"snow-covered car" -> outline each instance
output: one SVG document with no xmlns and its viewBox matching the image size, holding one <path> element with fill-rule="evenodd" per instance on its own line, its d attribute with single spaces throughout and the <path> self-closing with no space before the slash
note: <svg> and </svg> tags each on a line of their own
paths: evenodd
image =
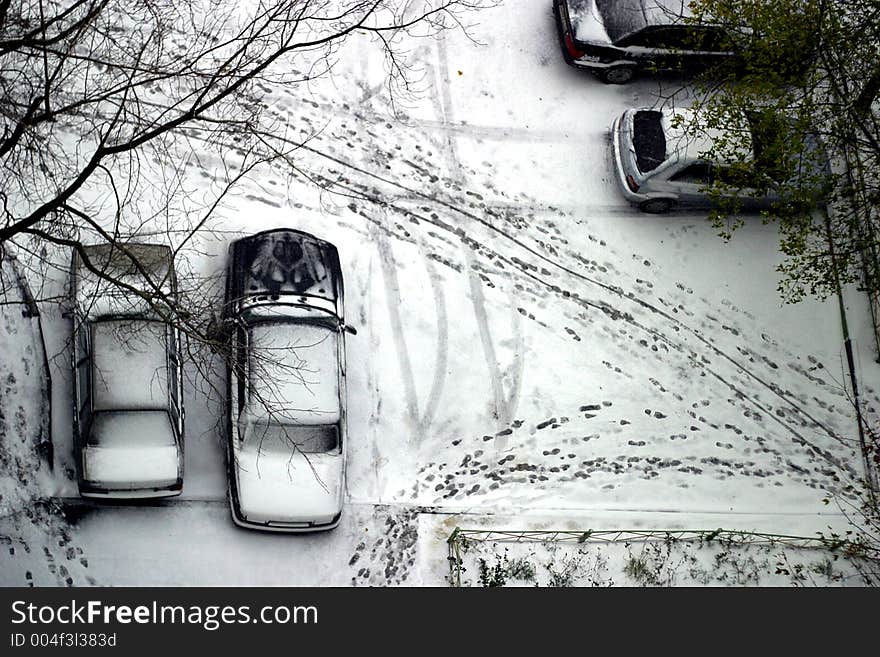
<svg viewBox="0 0 880 657">
<path fill-rule="evenodd" d="M 180 330 L 168 321 L 178 292 L 172 254 L 168 246 L 152 244 L 90 245 L 73 255 L 71 267 L 73 400 L 73 424 L 80 495 L 89 498 L 152 498 L 179 495 L 183 486 L 184 412 L 181 396 Z"/>
<path fill-rule="evenodd" d="M 775 164 L 764 157 L 765 142 L 773 136 L 769 133 L 781 118 L 775 117 L 767 124 L 760 124 L 754 117 L 743 115 L 736 129 L 737 136 L 731 139 L 731 128 L 705 130 L 696 135 L 687 128 L 696 121 L 694 111 L 687 109 L 666 109 L 635 108 L 627 110 L 612 122 L 611 137 L 615 178 L 624 197 L 645 212 L 662 214 L 676 206 L 708 208 L 717 200 L 708 193 L 713 188 L 720 197 L 735 198 L 743 210 L 759 210 L 769 208 L 782 200 L 777 192 L 781 183 L 792 182 L 785 176 L 774 171 Z M 804 184 L 804 192 L 817 195 L 810 205 L 822 202 L 822 181 L 827 178 L 827 158 L 818 141 L 809 141 L 804 148 L 793 153 Z M 722 161 L 708 159 L 710 152 L 719 152 L 713 147 L 717 144 L 736 144 L 736 148 Z"/>
<path fill-rule="evenodd" d="M 234 523 L 242 527 L 283 532 L 305 532 L 332 529 L 338 524 L 342 512 L 346 457 L 345 332 L 355 332 L 345 324 L 343 310 L 343 280 L 336 246 L 306 233 L 290 229 L 274 229 L 240 239 L 230 244 L 224 312 L 230 343 L 228 364 L 228 443 L 227 458 L 229 497 Z"/>
<path fill-rule="evenodd" d="M 703 70 L 736 56 L 725 31 L 720 26 L 694 22 L 688 0 L 552 0 L 564 58 L 570 65 L 590 70 L 606 83 L 621 84 L 628 82 L 641 72 L 671 71 L 687 73 Z"/>
</svg>

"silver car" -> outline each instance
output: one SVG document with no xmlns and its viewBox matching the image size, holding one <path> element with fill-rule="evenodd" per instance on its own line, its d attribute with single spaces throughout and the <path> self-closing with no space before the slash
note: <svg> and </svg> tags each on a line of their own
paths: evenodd
<svg viewBox="0 0 880 657">
<path fill-rule="evenodd" d="M 761 133 L 748 117 L 743 117 L 743 124 L 749 131 L 750 139 L 736 139 L 741 148 L 726 161 L 711 161 L 705 157 L 717 142 L 728 134 L 726 130 L 707 130 L 697 138 L 687 130 L 695 118 L 692 111 L 687 109 L 665 109 L 635 108 L 627 110 L 615 119 L 611 128 L 611 136 L 615 177 L 624 197 L 643 211 L 651 213 L 664 213 L 677 206 L 705 208 L 713 204 L 709 189 L 722 197 L 735 198 L 742 210 L 757 210 L 769 208 L 781 200 L 777 191 L 782 178 L 770 168 L 762 168 L 762 146 Z M 796 156 L 816 174 L 814 153 L 818 146 L 814 145 Z M 756 163 L 753 177 L 743 177 L 743 163 Z"/>
<path fill-rule="evenodd" d="M 184 410 L 182 402 L 181 330 L 167 321 L 171 311 L 158 312 L 177 300 L 177 285 L 171 248 L 155 244 L 99 245 L 87 246 L 73 254 L 71 269 L 73 334 L 72 363 L 74 395 L 73 424 L 80 494 L 85 497 L 122 499 L 153 498 L 179 495 L 183 484 Z M 109 285 L 96 271 L 122 285 Z"/>
<path fill-rule="evenodd" d="M 229 434 L 227 458 L 230 505 L 234 522 L 241 527 L 278 532 L 308 532 L 332 529 L 338 524 L 343 508 L 346 451 L 345 332 L 355 332 L 343 320 L 343 278 L 336 246 L 299 230 L 277 228 L 240 239 L 230 244 L 225 311 L 230 333 L 230 359 L 228 363 L 228 422 Z"/>
</svg>

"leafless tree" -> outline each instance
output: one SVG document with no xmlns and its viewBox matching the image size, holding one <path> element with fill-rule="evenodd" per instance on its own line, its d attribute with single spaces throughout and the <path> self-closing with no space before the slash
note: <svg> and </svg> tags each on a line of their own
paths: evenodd
<svg viewBox="0 0 880 657">
<path fill-rule="evenodd" d="M 111 290 L 181 329 L 186 336 L 184 359 L 195 365 L 193 380 L 216 400 L 225 398 L 214 353 L 232 362 L 216 312 L 224 283 L 188 271 L 187 260 L 199 256 L 198 236 L 214 229 L 213 219 L 224 198 L 258 168 L 270 163 L 323 185 L 322 177 L 303 170 L 298 156 L 313 135 L 275 118 L 263 96 L 268 89 L 308 88 L 315 80 L 334 75 L 334 65 L 348 50 L 361 49 L 368 58 L 384 57 L 386 91 L 393 100 L 405 96 L 419 77 L 411 53 L 414 40 L 435 37 L 448 30 L 467 30 L 470 15 L 498 0 L 252 0 L 235 3 L 213 0 L 0 0 L 0 111 L 4 125 L 0 139 L 0 253 L 16 253 L 31 282 L 67 280 L 71 252 Z M 178 295 L 169 298 L 165 281 L 152 279 L 148 267 L 141 267 L 129 246 L 146 241 L 170 245 L 178 271 Z M 90 258 L 85 244 L 113 244 L 140 272 L 147 288 L 134 286 Z M 39 302 L 66 304 L 68 293 L 61 284 L 33 290 Z M 186 166 L 199 159 L 211 160 L 213 176 L 194 186 Z M 0 293 L 0 304 L 19 297 Z"/>
<path fill-rule="evenodd" d="M 496 0 L 255 0 L 239 3 L 199 0 L 0 0 L 0 109 L 4 123 L 0 143 L 0 203 L 0 243 L 18 249 L 23 265 L 38 269 L 32 278 L 61 277 L 71 249 L 78 252 L 86 266 L 116 287 L 126 287 L 92 264 L 81 246 L 91 243 L 113 243 L 125 252 L 127 242 L 159 241 L 171 245 L 178 263 L 194 253 L 195 236 L 206 229 L 221 200 L 257 167 L 271 161 L 297 168 L 297 150 L 310 139 L 273 119 L 261 97 L 264 89 L 302 85 L 332 74 L 335 61 L 346 48 L 371 48 L 384 54 L 387 88 L 392 95 L 406 93 L 415 78 L 409 52 L 413 39 L 435 36 L 449 29 L 466 29 L 468 16 Z M 148 290 L 126 290 L 173 320 L 199 345 L 219 346 L 208 300 L 214 301 L 220 284 L 180 276 L 180 302 L 164 298 L 160 280 Z M 186 158 L 212 158 L 219 173 L 194 195 L 183 173 Z M 48 291 L 40 299 L 52 300 Z"/>
<path fill-rule="evenodd" d="M 218 0 L 0 0 L 0 108 L 4 122 L 0 150 L 3 166 L 0 176 L 0 243 L 13 242 L 29 250 L 46 243 L 77 249 L 85 241 L 117 241 L 134 236 L 163 219 L 178 252 L 203 225 L 220 197 L 259 162 L 289 156 L 297 145 L 271 143 L 257 84 L 294 85 L 331 73 L 335 55 L 350 44 L 379 46 L 386 59 L 389 89 L 406 89 L 410 82 L 410 63 L 405 56 L 407 39 L 463 27 L 465 15 L 490 3 L 486 0 L 300 0 L 229 3 Z M 228 169 L 213 200 L 203 204 L 204 216 L 179 224 L 168 213 L 185 193 L 170 157 L 190 151 L 196 130 L 199 151 L 215 154 Z"/>
</svg>

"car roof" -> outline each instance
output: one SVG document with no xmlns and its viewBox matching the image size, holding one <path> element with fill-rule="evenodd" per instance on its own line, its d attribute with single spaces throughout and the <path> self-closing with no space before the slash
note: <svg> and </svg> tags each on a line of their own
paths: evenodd
<svg viewBox="0 0 880 657">
<path fill-rule="evenodd" d="M 633 33 L 640 31 L 649 26 L 659 26 L 679 23 L 684 18 L 694 16 L 687 0 L 595 0 L 602 17 L 606 31 L 611 39 L 616 42 Z"/>
<path fill-rule="evenodd" d="M 94 411 L 139 410 L 166 410 L 169 402 L 167 351 L 168 347 L 165 324 L 159 321 L 137 318 L 119 318 L 91 322 L 92 407 Z"/>
<path fill-rule="evenodd" d="M 301 425 L 334 424 L 341 419 L 341 406 L 339 376 L 339 333 L 323 325 L 268 321 L 253 324 L 249 330 L 250 363 L 248 368 L 249 384 L 248 411 L 251 418 Z"/>
<path fill-rule="evenodd" d="M 661 120 L 666 140 L 667 160 L 674 159 L 679 162 L 692 162 L 705 159 L 703 155 L 712 149 L 721 140 L 730 138 L 733 128 L 706 128 L 695 134 L 688 127 L 698 124 L 699 118 L 694 110 L 686 108 L 666 109 L 661 110 L 662 116 Z M 742 128 L 745 132 L 736 135 L 735 143 L 740 147 L 727 161 L 745 161 L 753 157 L 751 135 L 747 118 L 743 116 Z"/>
</svg>

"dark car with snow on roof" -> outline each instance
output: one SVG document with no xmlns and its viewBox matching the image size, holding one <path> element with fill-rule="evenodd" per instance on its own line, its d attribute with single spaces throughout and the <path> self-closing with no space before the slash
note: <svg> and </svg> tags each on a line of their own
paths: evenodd
<svg viewBox="0 0 880 657">
<path fill-rule="evenodd" d="M 103 244 L 87 246 L 72 256 L 71 283 L 73 329 L 72 354 L 73 384 L 73 426 L 80 495 L 85 497 L 124 499 L 166 497 L 180 494 L 183 482 L 184 412 L 181 398 L 182 372 L 180 357 L 180 331 L 170 322 L 177 296 L 177 284 L 170 247 L 154 244 Z"/>
<path fill-rule="evenodd" d="M 230 244 L 224 312 L 229 342 L 227 366 L 228 438 L 227 459 L 229 499 L 234 522 L 241 527 L 281 532 L 307 532 L 331 529 L 338 524 L 342 512 L 346 464 L 345 333 L 355 331 L 345 324 L 343 310 L 343 281 L 337 247 L 310 234 L 290 229 L 275 229 L 240 239 Z"/>
<path fill-rule="evenodd" d="M 564 58 L 572 66 L 589 70 L 606 83 L 621 84 L 628 82 L 641 72 L 670 71 L 688 73 L 704 70 L 736 56 L 727 33 L 721 26 L 695 22 L 688 0 L 552 0 Z"/>
</svg>

